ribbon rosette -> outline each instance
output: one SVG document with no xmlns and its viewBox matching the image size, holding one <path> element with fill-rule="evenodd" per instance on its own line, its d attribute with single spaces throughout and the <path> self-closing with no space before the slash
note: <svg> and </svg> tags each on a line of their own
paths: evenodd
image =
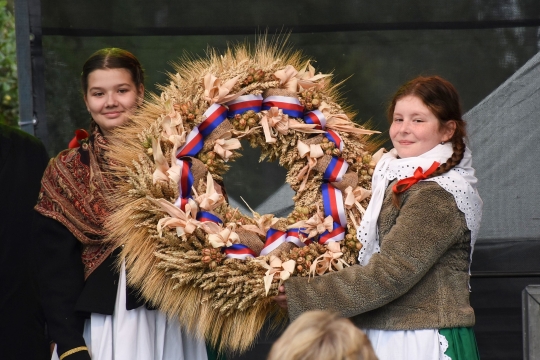
<svg viewBox="0 0 540 360">
<path fill-rule="evenodd" d="M 333 229 L 333 219 L 331 215 L 329 215 L 325 218 L 323 213 L 317 206 L 317 211 L 310 219 L 306 220 L 302 220 L 298 222 L 287 227 L 289 229 L 297 228 L 301 229 L 303 233 L 307 233 L 308 235 L 306 239 L 310 239 L 314 237 L 327 231 L 331 232 Z"/>
<path fill-rule="evenodd" d="M 239 243 L 240 239 L 238 234 L 234 231 L 237 224 L 229 223 L 225 228 L 221 228 L 218 224 L 211 222 L 204 222 L 201 226 L 205 232 L 209 234 L 208 239 L 211 245 L 215 248 L 232 246 L 234 244 Z"/>
<path fill-rule="evenodd" d="M 231 150 L 235 150 L 241 148 L 241 142 L 236 138 L 232 138 L 232 135 L 230 131 L 227 131 L 218 138 L 215 142 L 214 147 L 214 151 L 226 162 L 228 161 L 230 156 L 233 154 Z"/>
<path fill-rule="evenodd" d="M 157 225 L 157 229 L 160 237 L 162 237 L 163 228 L 176 228 L 177 236 L 185 238 L 185 234 L 191 234 L 202 224 L 196 220 L 197 208 L 197 204 L 191 199 L 189 199 L 184 211 L 177 207 L 175 205 L 164 199 L 154 199 L 148 196 L 146 197 L 155 204 L 159 206 L 162 210 L 170 215 L 159 220 Z"/>
<path fill-rule="evenodd" d="M 204 100 L 208 101 L 211 104 L 217 103 L 218 104 L 226 103 L 235 99 L 244 93 L 248 89 L 245 88 L 235 94 L 228 94 L 233 88 L 238 80 L 240 76 L 237 76 L 227 81 L 222 84 L 220 79 L 210 73 L 209 73 L 204 76 Z"/>
<path fill-rule="evenodd" d="M 324 152 L 319 144 L 315 144 L 308 145 L 303 142 L 299 140 L 297 145 L 299 153 L 302 158 L 307 156 L 308 163 L 302 168 L 297 177 L 298 180 L 303 180 L 299 189 L 301 192 L 305 187 L 309 174 L 313 168 L 317 163 L 317 159 L 323 156 Z"/>
<path fill-rule="evenodd" d="M 199 205 L 200 208 L 207 211 L 211 211 L 225 202 L 225 199 L 221 192 L 216 191 L 216 185 L 214 181 L 210 172 L 208 172 L 207 177 L 206 192 L 200 195 L 196 196 L 195 200 Z"/>
<path fill-rule="evenodd" d="M 316 274 L 321 275 L 328 271 L 337 271 L 342 270 L 344 266 L 349 266 L 344 260 L 340 258 L 342 255 L 339 242 L 330 242 L 327 246 L 327 252 L 315 259 L 313 263 L 310 268 L 310 277 Z"/>
<path fill-rule="evenodd" d="M 269 263 L 267 263 L 263 260 L 253 260 L 258 263 L 262 266 L 268 270 L 265 274 L 264 279 L 266 294 L 267 296 L 271 286 L 273 279 L 280 279 L 278 287 L 286 280 L 290 277 L 294 270 L 296 263 L 294 260 L 289 260 L 283 263 L 280 258 L 271 254 Z"/>
<path fill-rule="evenodd" d="M 274 75 L 276 77 L 280 80 L 280 85 L 284 88 L 296 94 L 298 86 L 298 80 L 296 76 L 299 72 L 291 65 L 286 65 L 284 68 L 275 72 Z"/>
<path fill-rule="evenodd" d="M 262 117 L 260 123 L 263 127 L 265 138 L 267 143 L 275 143 L 276 139 L 277 133 L 281 133 L 282 135 L 286 135 L 290 129 L 306 133 L 324 133 L 324 131 L 315 129 L 316 124 L 309 124 L 301 123 L 294 119 L 290 119 L 288 115 L 283 113 L 283 111 L 277 107 L 272 107 L 268 110 L 261 111 Z"/>
</svg>

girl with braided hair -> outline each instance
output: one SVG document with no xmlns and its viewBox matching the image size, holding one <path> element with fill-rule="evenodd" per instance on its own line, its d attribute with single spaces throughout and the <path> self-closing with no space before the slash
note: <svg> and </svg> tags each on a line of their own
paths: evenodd
<svg viewBox="0 0 540 360">
<path fill-rule="evenodd" d="M 469 303 L 469 275 L 470 261 L 481 218 L 482 202 L 475 188 L 476 180 L 471 163 L 471 153 L 465 144 L 466 131 L 457 92 L 452 84 L 441 77 L 417 77 L 403 85 L 394 96 L 387 111 L 391 124 L 389 132 L 394 148 L 383 156 L 376 166 L 373 176 L 372 197 L 358 230 L 357 237 L 363 246 L 359 255 L 359 264 L 309 280 L 299 277 L 291 277 L 280 289 L 280 293 L 274 300 L 287 309 L 292 320 L 308 310 L 330 310 L 350 319 L 368 335 L 380 360 L 413 359 L 417 360 L 450 359 L 479 359 L 473 328 L 475 320 L 474 312 Z"/>
</svg>

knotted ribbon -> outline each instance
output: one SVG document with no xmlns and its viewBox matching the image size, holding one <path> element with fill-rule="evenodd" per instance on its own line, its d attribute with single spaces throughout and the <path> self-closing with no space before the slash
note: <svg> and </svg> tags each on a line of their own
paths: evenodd
<svg viewBox="0 0 540 360">
<path fill-rule="evenodd" d="M 160 237 L 162 236 L 163 228 L 176 228 L 177 236 L 185 238 L 185 234 L 191 234 L 202 224 L 196 220 L 197 208 L 197 204 L 190 198 L 185 206 L 185 212 L 173 204 L 164 199 L 155 199 L 148 196 L 147 197 L 150 201 L 159 206 L 162 210 L 170 215 L 159 220 L 157 225 L 157 229 Z"/>
<path fill-rule="evenodd" d="M 244 93 L 248 88 L 244 88 L 239 92 L 235 94 L 228 94 L 233 88 L 240 77 L 241 76 L 237 76 L 222 83 L 221 79 L 218 78 L 212 74 L 208 72 L 204 77 L 203 83 L 205 88 L 203 98 L 211 104 L 219 104 L 231 101 L 235 99 Z"/>
<path fill-rule="evenodd" d="M 236 138 L 232 138 L 232 135 L 230 131 L 223 133 L 219 138 L 215 140 L 214 148 L 214 152 L 216 152 L 226 163 L 230 157 L 234 153 L 230 150 L 235 150 L 241 148 L 241 142 Z"/>
<path fill-rule="evenodd" d="M 337 271 L 342 270 L 344 266 L 349 266 L 344 260 L 340 258 L 342 255 L 339 242 L 332 242 L 327 244 L 327 252 L 315 259 L 313 263 L 310 268 L 310 277 L 316 274 L 321 275 L 328 271 Z"/>
<path fill-rule="evenodd" d="M 413 176 L 399 180 L 392 188 L 393 192 L 397 194 L 402 193 L 421 180 L 427 179 L 430 175 L 436 171 L 440 164 L 440 163 L 435 161 L 427 171 L 424 173 L 422 167 L 418 167 L 414 172 Z"/>
<path fill-rule="evenodd" d="M 301 123 L 294 119 L 290 119 L 288 115 L 283 113 L 283 110 L 276 107 L 272 107 L 268 110 L 262 110 L 262 117 L 260 123 L 262 125 L 265 137 L 267 143 L 275 143 L 277 134 L 278 133 L 286 135 L 290 129 L 306 133 L 323 133 L 324 131 L 315 129 L 316 125 L 312 124 L 307 124 Z"/>
<path fill-rule="evenodd" d="M 307 157 L 307 164 L 302 168 L 297 176 L 297 180 L 303 180 L 298 191 L 302 191 L 305 187 L 310 173 L 313 168 L 317 163 L 317 159 L 323 156 L 324 152 L 319 144 L 314 144 L 308 145 L 303 142 L 300 139 L 297 144 L 298 151 L 301 158 Z"/>
<path fill-rule="evenodd" d="M 296 263 L 294 260 L 289 260 L 283 263 L 280 258 L 276 256 L 272 255 L 269 260 L 269 263 L 263 260 L 254 260 L 267 270 L 263 279 L 264 279 L 266 294 L 267 296 L 274 278 L 280 278 L 279 286 L 286 280 L 290 277 L 294 270 Z"/>
<path fill-rule="evenodd" d="M 323 212 L 317 206 L 317 210 L 313 216 L 307 220 L 302 220 L 291 225 L 286 228 L 293 229 L 297 228 L 302 230 L 302 232 L 307 234 L 307 239 L 311 239 L 320 234 L 322 234 L 327 231 L 333 231 L 333 220 L 332 216 L 327 216 L 325 217 Z"/>
</svg>

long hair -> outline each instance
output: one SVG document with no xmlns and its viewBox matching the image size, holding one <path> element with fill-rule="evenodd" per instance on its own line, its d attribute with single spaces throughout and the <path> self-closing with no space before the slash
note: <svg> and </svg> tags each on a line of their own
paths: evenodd
<svg viewBox="0 0 540 360">
<path fill-rule="evenodd" d="M 440 129 L 448 126 L 448 121 L 455 121 L 456 127 L 453 135 L 450 140 L 453 147 L 453 154 L 447 161 L 439 166 L 436 171 L 428 177 L 433 177 L 441 175 L 455 167 L 463 158 L 465 150 L 465 144 L 463 139 L 467 137 L 466 128 L 466 123 L 462 117 L 462 109 L 458 93 L 454 86 L 448 81 L 438 76 L 424 77 L 420 76 L 408 82 L 399 88 L 393 97 L 387 109 L 387 116 L 389 121 L 392 122 L 395 108 L 397 101 L 407 96 L 414 96 L 420 99 L 425 106 L 429 108 L 439 121 Z M 393 193 L 393 203 L 398 209 L 400 206 L 400 194 Z"/>
<path fill-rule="evenodd" d="M 303 314 L 290 324 L 286 330 L 274 344 L 267 360 L 377 360 L 368 337 L 348 319 L 340 317 L 336 314 L 324 311 L 310 311 Z"/>
</svg>

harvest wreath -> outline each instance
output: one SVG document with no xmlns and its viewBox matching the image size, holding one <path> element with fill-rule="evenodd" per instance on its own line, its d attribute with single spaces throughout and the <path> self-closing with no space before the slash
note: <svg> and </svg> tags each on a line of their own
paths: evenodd
<svg viewBox="0 0 540 360">
<path fill-rule="evenodd" d="M 123 247 L 121 259 L 125 261 L 128 282 L 139 290 L 146 300 L 172 317 L 177 317 L 187 329 L 207 339 L 223 351 L 244 351 L 251 345 L 269 314 L 278 310 L 272 299 L 279 285 L 290 276 L 316 276 L 354 264 L 361 246 L 356 237 L 356 230 L 370 194 L 371 175 L 381 151 L 372 156 L 375 145 L 366 139 L 375 132 L 367 130 L 350 121 L 353 115 L 338 104 L 337 86 L 330 83 L 330 74 L 316 74 L 313 66 L 298 53 L 275 44 L 268 44 L 263 38 L 251 52 L 247 45 L 240 45 L 220 55 L 212 50 L 205 59 L 187 59 L 176 65 L 177 74 L 170 74 L 170 85 L 161 87 L 161 96 L 154 95 L 144 103 L 129 125 L 117 130 L 109 153 L 115 164 L 116 181 L 110 207 L 117 210 L 110 218 L 111 239 Z M 247 216 L 228 205 L 222 177 L 229 167 L 226 163 L 240 156 L 240 138 L 261 149 L 261 159 L 276 160 L 288 170 L 286 180 L 296 193 L 294 211 L 286 218 L 277 218 L 270 214 Z"/>
</svg>

